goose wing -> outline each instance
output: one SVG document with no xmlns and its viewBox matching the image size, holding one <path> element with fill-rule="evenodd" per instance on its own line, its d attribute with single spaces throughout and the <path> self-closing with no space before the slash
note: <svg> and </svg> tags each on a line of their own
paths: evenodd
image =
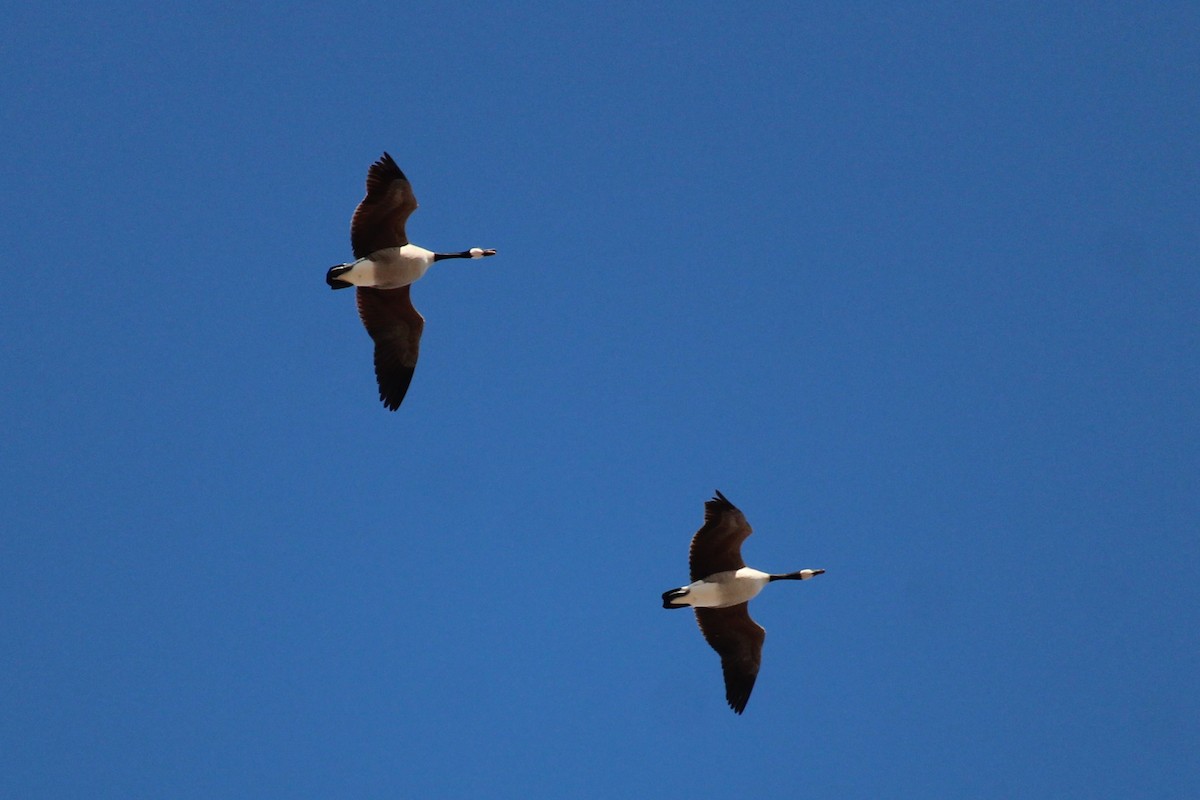
<svg viewBox="0 0 1200 800">
<path fill-rule="evenodd" d="M 366 182 L 366 195 L 356 208 L 351 221 L 351 243 L 355 258 L 362 258 L 384 248 L 401 246 L 408 243 L 405 227 L 408 218 L 418 205 L 410 183 L 390 155 L 386 153 L 369 167 Z"/>
<path fill-rule="evenodd" d="M 420 339 L 425 321 L 412 304 L 408 285 L 394 289 L 357 287 L 357 304 L 360 317 L 374 343 L 374 363 L 381 402 L 390 410 L 396 410 L 402 402 L 410 384 L 418 358 Z"/>
<path fill-rule="evenodd" d="M 720 572 L 735 570 L 745 566 L 740 553 L 741 543 L 753 532 L 743 514 L 717 490 L 714 498 L 705 503 L 705 522 L 694 536 L 690 545 L 689 560 L 691 580 L 696 581 Z"/>
<path fill-rule="evenodd" d="M 750 617 L 747 602 L 724 608 L 694 608 L 700 629 L 709 645 L 720 655 L 726 690 L 727 703 L 735 713 L 741 714 L 746 706 L 760 669 L 762 647 L 765 639 L 765 630 Z"/>
</svg>

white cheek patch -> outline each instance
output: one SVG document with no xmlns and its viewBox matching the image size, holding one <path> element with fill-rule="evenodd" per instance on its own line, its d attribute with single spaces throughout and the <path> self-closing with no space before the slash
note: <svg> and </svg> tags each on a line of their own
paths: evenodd
<svg viewBox="0 0 1200 800">
<path fill-rule="evenodd" d="M 470 256 L 473 258 L 479 258 L 483 257 L 483 249 L 476 247 L 469 250 Z"/>
</svg>

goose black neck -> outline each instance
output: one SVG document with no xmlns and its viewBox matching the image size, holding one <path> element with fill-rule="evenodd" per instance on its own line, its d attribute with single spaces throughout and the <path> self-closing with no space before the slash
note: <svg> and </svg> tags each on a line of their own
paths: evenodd
<svg viewBox="0 0 1200 800">
<path fill-rule="evenodd" d="M 470 258 L 473 256 L 469 250 L 456 253 L 435 253 L 433 261 L 437 261 L 446 259 L 463 258 Z"/>
</svg>

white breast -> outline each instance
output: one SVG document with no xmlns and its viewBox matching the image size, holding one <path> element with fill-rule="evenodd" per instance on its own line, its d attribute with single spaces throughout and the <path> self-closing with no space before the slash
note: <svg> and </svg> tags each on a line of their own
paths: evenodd
<svg viewBox="0 0 1200 800">
<path fill-rule="evenodd" d="M 756 596 L 769 581 L 768 573 L 746 567 L 734 571 L 719 573 L 691 584 L 687 587 L 689 591 L 686 600 L 694 607 L 705 607 L 718 608 L 731 606 L 746 602 Z"/>
<path fill-rule="evenodd" d="M 412 244 L 402 246 L 382 249 L 354 262 L 350 270 L 338 276 L 342 280 L 346 281 L 355 285 L 385 289 L 399 288 L 413 283 L 422 277 L 435 260 L 433 252 Z"/>
</svg>

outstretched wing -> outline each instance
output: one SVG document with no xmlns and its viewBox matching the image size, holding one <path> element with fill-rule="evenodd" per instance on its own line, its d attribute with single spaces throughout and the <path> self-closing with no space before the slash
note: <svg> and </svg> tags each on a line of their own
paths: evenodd
<svg viewBox="0 0 1200 800">
<path fill-rule="evenodd" d="M 753 532 L 743 514 L 717 490 L 714 498 L 705 503 L 705 522 L 694 536 L 690 546 L 689 561 L 691 580 L 696 581 L 717 573 L 741 568 L 745 566 L 740 553 L 741 543 Z"/>
<path fill-rule="evenodd" d="M 362 258 L 384 248 L 401 246 L 408 243 L 405 228 L 407 219 L 418 206 L 409 181 L 387 152 L 369 168 L 366 183 L 366 195 L 356 208 L 351 221 L 351 243 L 355 258 Z"/>
<path fill-rule="evenodd" d="M 374 343 L 374 363 L 381 401 L 390 410 L 396 410 L 404 398 L 414 373 L 419 354 L 419 345 L 425 319 L 412 306 L 409 285 L 394 289 L 357 287 L 357 304 L 360 317 Z"/>
<path fill-rule="evenodd" d="M 726 690 L 727 703 L 735 713 L 741 714 L 746 706 L 760 669 L 762 648 L 766 631 L 752 619 L 748 612 L 748 602 L 724 608 L 694 608 L 699 626 L 708 644 L 720 655 Z"/>
</svg>

